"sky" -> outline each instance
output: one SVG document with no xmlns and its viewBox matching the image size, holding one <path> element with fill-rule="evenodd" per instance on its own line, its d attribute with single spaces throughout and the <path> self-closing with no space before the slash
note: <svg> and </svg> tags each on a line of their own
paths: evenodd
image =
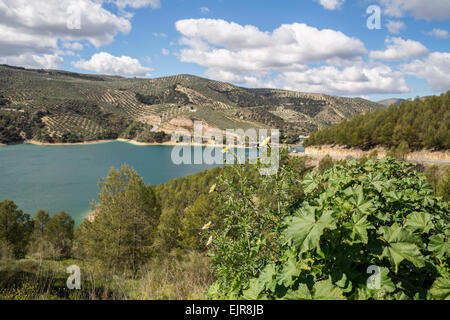
<svg viewBox="0 0 450 320">
<path fill-rule="evenodd" d="M 353 97 L 361 97 L 375 101 L 387 98 L 411 98 L 450 91 L 450 0 L 204 0 L 0 0 L 0 63 L 31 68 L 60 69 L 76 72 L 105 74 L 149 78 L 181 74 L 192 74 L 245 87 L 279 88 L 304 92 L 312 92 Z"/>
</svg>

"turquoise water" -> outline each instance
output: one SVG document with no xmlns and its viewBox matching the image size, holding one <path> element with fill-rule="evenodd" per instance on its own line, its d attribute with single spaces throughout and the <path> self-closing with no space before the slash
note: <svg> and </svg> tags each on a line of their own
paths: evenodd
<svg viewBox="0 0 450 320">
<path fill-rule="evenodd" d="M 28 144 L 0 147 L 0 201 L 5 199 L 12 200 L 25 212 L 34 215 L 39 208 L 46 210 L 53 214 L 63 210 L 70 213 L 78 225 L 89 211 L 91 201 L 97 199 L 99 178 L 106 177 L 111 167 L 119 168 L 125 163 L 135 168 L 139 175 L 143 177 L 147 184 L 158 184 L 166 182 L 174 178 L 181 177 L 208 169 L 218 165 L 176 165 L 172 163 L 171 156 L 172 146 L 135 146 L 131 144 L 122 142 L 110 142 L 98 144 L 71 146 L 39 146 Z"/>
</svg>

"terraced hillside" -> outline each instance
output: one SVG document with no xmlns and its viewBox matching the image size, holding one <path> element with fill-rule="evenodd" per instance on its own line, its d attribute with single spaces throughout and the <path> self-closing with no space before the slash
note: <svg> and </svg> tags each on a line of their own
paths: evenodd
<svg viewBox="0 0 450 320">
<path fill-rule="evenodd" d="M 125 78 L 113 76 L 91 75 L 52 70 L 36 70 L 0 65 L 0 143 L 15 143 L 28 139 L 52 142 L 72 142 L 123 137 L 134 138 L 140 137 L 149 141 L 169 138 L 157 132 L 162 131 L 168 134 L 181 127 L 192 129 L 192 120 L 203 120 L 206 127 L 219 129 L 277 128 L 295 140 L 300 135 L 307 135 L 319 129 L 380 107 L 378 104 L 362 99 L 355 99 L 271 89 L 248 89 L 189 75 L 180 75 L 154 79 Z"/>
</svg>

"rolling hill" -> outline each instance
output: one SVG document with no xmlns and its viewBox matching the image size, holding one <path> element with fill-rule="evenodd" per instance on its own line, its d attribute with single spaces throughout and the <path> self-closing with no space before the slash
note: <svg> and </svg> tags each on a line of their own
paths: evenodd
<svg viewBox="0 0 450 320">
<path fill-rule="evenodd" d="M 190 75 L 181 75 L 152 79 L 128 78 L 113 76 L 82 74 L 55 70 L 29 69 L 0 65 L 0 143 L 6 144 L 17 143 L 30 139 L 46 142 L 74 142 L 106 139 L 125 138 L 148 142 L 167 140 L 170 133 L 181 127 L 192 129 L 192 120 L 202 120 L 208 127 L 221 129 L 276 128 L 295 140 L 300 135 L 306 136 L 320 129 L 381 107 L 381 105 L 366 100 L 273 89 L 249 89 Z"/>
</svg>

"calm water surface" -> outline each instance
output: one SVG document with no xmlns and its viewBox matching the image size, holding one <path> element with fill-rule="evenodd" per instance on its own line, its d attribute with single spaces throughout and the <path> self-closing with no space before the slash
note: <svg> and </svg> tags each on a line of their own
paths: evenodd
<svg viewBox="0 0 450 320">
<path fill-rule="evenodd" d="M 53 214 L 62 210 L 69 212 L 78 225 L 89 211 L 89 202 L 96 199 L 99 189 L 97 184 L 100 177 L 106 177 L 112 166 L 120 168 L 124 163 L 134 167 L 138 174 L 142 176 L 147 184 L 160 184 L 171 179 L 188 175 L 215 167 L 210 165 L 176 165 L 172 163 L 171 156 L 172 146 L 135 146 L 131 144 L 122 142 L 111 142 L 92 145 L 66 146 L 37 146 L 28 144 L 0 147 L 0 201 L 5 199 L 12 200 L 25 212 L 34 215 L 39 208 L 46 210 Z"/>
</svg>

